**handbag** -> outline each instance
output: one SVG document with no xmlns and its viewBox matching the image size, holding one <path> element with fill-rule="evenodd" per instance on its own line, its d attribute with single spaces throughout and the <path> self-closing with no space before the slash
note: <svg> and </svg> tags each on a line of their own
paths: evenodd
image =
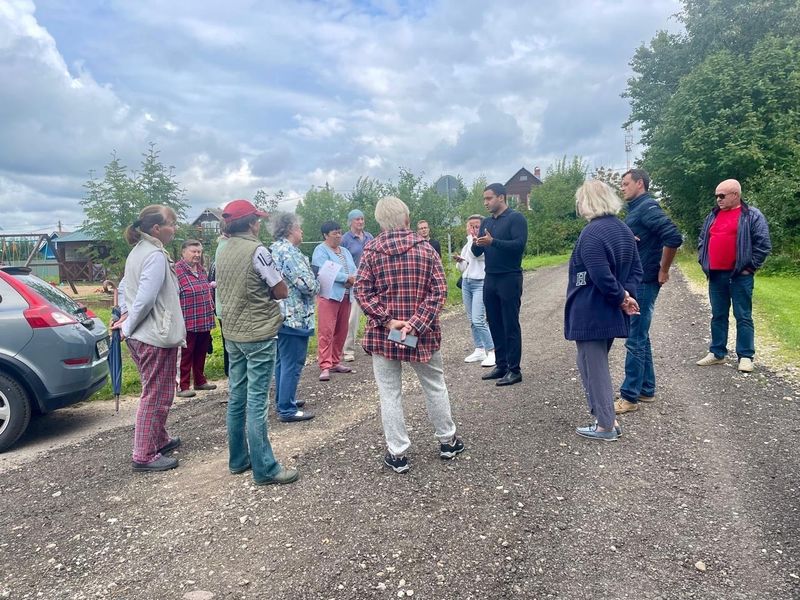
<svg viewBox="0 0 800 600">
<path fill-rule="evenodd" d="M 463 281 L 463 276 L 459 276 L 458 280 L 456 282 L 456 286 L 458 289 L 462 289 Z"/>
</svg>

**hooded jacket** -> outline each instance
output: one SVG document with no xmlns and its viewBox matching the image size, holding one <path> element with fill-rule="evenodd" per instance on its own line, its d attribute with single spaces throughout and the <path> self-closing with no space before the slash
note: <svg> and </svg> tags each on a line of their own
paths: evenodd
<svg viewBox="0 0 800 600">
<path fill-rule="evenodd" d="M 365 246 L 360 262 L 355 289 L 356 298 L 368 320 L 362 345 L 367 353 L 380 355 L 392 360 L 428 362 L 441 343 L 441 333 L 439 317 L 447 295 L 447 283 L 440 259 L 430 244 L 414 232 L 406 228 L 383 231 Z M 410 348 L 388 340 L 388 323 L 393 319 L 407 321 L 419 338 L 417 348 Z"/>
</svg>

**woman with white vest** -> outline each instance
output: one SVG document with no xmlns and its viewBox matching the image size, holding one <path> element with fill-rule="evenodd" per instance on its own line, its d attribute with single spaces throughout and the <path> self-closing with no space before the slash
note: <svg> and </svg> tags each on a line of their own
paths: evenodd
<svg viewBox="0 0 800 600">
<path fill-rule="evenodd" d="M 134 223 L 125 230 L 125 238 L 133 247 L 126 260 L 124 277 L 119 287 L 121 319 L 112 325 L 112 329 L 120 329 L 139 372 L 142 386 L 141 397 L 136 416 L 133 453 L 133 470 L 141 472 L 169 470 L 178 466 L 178 460 L 164 455 L 181 445 L 180 437 L 170 438 L 166 431 L 165 424 L 175 394 L 178 347 L 185 345 L 186 330 L 180 303 L 178 283 L 173 260 L 164 247 L 173 240 L 178 217 L 170 207 L 159 205 L 152 205 L 143 209 Z"/>
</svg>

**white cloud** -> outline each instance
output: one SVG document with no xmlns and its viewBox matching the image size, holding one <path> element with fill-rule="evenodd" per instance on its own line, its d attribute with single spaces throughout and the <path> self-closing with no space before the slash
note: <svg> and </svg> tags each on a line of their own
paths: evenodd
<svg viewBox="0 0 800 600">
<path fill-rule="evenodd" d="M 324 119 L 297 114 L 293 117 L 301 126 L 290 130 L 288 133 L 304 138 L 312 139 L 312 140 L 328 138 L 344 130 L 344 124 L 341 119 L 334 117 L 329 117 Z"/>
<path fill-rule="evenodd" d="M 90 170 L 101 171 L 114 149 L 127 165 L 136 167 L 149 141 L 157 142 L 163 162 L 173 166 L 195 209 L 221 205 L 231 198 L 252 196 L 256 189 L 302 191 L 325 182 L 347 190 L 359 176 L 393 178 L 401 165 L 432 177 L 448 172 L 462 175 L 467 182 L 481 174 L 501 180 L 521 166 L 546 165 L 563 155 L 583 154 L 590 163 L 621 164 L 625 157 L 620 125 L 627 115 L 627 103 L 621 97 L 634 48 L 661 28 L 676 26 L 666 19 L 679 8 L 676 0 L 650 2 L 582 0 L 567 4 L 500 0 L 489 5 L 476 0 L 398 1 L 392 0 L 271 3 L 269 11 L 254 10 L 251 0 L 177 0 L 167 3 L 156 0 L 109 4 L 102 0 L 6 0 L 0 3 L 0 146 L 0 215 L 8 211 L 19 194 L 43 204 L 55 199 L 67 214 L 80 215 L 81 185 Z M 33 224 L 39 218 L 32 207 L 15 217 Z"/>
</svg>

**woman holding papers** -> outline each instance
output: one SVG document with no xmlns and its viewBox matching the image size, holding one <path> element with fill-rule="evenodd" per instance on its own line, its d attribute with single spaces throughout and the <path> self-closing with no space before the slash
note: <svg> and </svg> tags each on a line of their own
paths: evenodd
<svg viewBox="0 0 800 600">
<path fill-rule="evenodd" d="M 341 363 L 343 347 L 346 339 L 352 298 L 351 289 L 355 281 L 356 267 L 351 253 L 341 245 L 342 235 L 341 225 L 333 221 L 327 221 L 320 226 L 324 241 L 315 248 L 312 257 L 312 265 L 317 273 L 320 286 L 320 293 L 318 301 L 318 361 L 321 381 L 330 381 L 330 372 L 339 373 L 349 373 L 353 370 Z"/>
</svg>

